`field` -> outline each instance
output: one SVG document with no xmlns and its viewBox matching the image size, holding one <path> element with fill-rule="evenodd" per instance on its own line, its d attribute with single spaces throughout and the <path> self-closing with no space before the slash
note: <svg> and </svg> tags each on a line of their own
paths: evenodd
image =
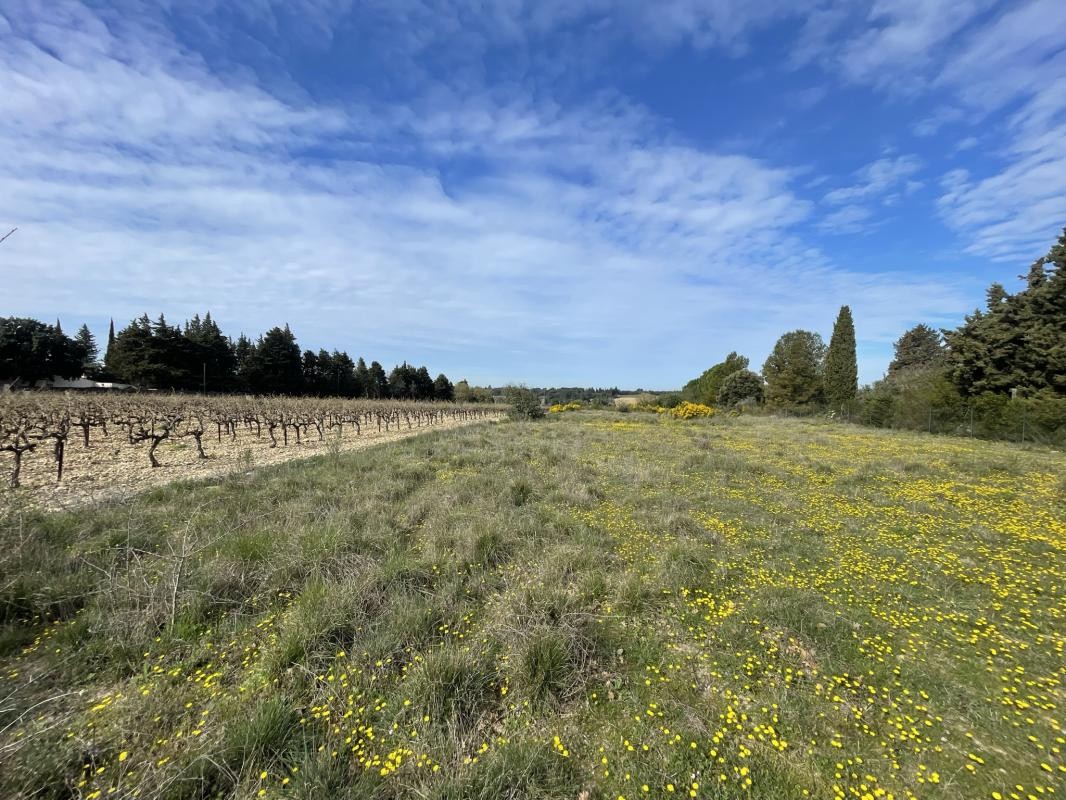
<svg viewBox="0 0 1066 800">
<path fill-rule="evenodd" d="M 465 798 L 858 798 L 1042 798 L 1062 795 L 1066 780 L 1062 713 L 1066 666 L 1066 456 L 1054 451 L 792 420 L 729 418 L 674 420 L 651 415 L 577 412 L 538 422 L 472 426 L 230 474 L 209 482 L 169 484 L 125 501 L 71 513 L 19 512 L 3 522 L 0 564 L 0 797 Z"/>
<path fill-rule="evenodd" d="M 385 401 L 301 398 L 223 397 L 205 398 L 178 395 L 84 396 L 21 392 L 0 395 L 0 512 L 36 507 L 51 510 L 75 508 L 104 499 L 121 499 L 145 488 L 182 479 L 213 476 L 330 451 L 356 449 L 424 432 L 428 428 L 449 428 L 503 417 L 503 412 L 494 406 Z"/>
</svg>

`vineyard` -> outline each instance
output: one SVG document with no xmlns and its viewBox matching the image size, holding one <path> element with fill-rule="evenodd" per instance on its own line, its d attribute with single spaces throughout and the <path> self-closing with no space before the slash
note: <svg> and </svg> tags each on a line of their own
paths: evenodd
<svg viewBox="0 0 1066 800">
<path fill-rule="evenodd" d="M 95 491 L 123 487 L 130 488 L 213 472 L 227 465 L 283 461 L 329 448 L 347 449 L 398 438 L 429 428 L 445 428 L 499 418 L 503 412 L 496 406 L 391 401 L 237 396 L 200 397 L 173 395 L 152 395 L 75 397 L 48 393 L 15 393 L 0 395 L 0 452 L 7 456 L 0 497 L 0 508 L 11 503 L 26 488 L 41 505 L 62 505 L 83 500 Z"/>
</svg>

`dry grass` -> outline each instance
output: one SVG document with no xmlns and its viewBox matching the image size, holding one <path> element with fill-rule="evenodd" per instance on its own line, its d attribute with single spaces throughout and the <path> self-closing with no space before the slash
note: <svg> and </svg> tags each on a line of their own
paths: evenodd
<svg viewBox="0 0 1066 800">
<path fill-rule="evenodd" d="M 1063 454 L 1012 446 L 792 421 L 729 419 L 686 421 L 581 412 L 538 423 L 509 423 L 440 432 L 358 452 L 337 452 L 199 483 L 179 483 L 77 513 L 18 512 L 4 520 L 0 550 L 0 796 L 7 797 L 605 798 L 1046 797 L 1062 782 L 1066 519 Z"/>
</svg>

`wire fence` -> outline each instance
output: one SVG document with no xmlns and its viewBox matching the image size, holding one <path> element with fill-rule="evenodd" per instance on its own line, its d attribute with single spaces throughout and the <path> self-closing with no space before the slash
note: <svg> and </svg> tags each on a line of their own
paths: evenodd
<svg viewBox="0 0 1066 800">
<path fill-rule="evenodd" d="M 919 430 L 935 434 L 1066 447 L 1066 401 L 1002 400 L 991 401 L 983 399 L 961 405 L 940 406 L 923 403 L 880 403 L 875 399 L 857 403 L 831 415 L 843 421 L 873 427 L 889 429 Z"/>
</svg>

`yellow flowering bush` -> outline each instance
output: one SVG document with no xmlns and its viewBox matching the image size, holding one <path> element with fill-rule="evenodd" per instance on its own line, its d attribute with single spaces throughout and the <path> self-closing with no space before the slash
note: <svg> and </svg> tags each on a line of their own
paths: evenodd
<svg viewBox="0 0 1066 800">
<path fill-rule="evenodd" d="M 554 404 L 549 407 L 549 413 L 554 413 L 556 414 L 571 411 L 581 410 L 584 406 L 580 401 L 572 401 L 564 404 Z"/>
<path fill-rule="evenodd" d="M 685 419 L 704 418 L 714 416 L 716 410 L 709 406 L 701 404 L 684 401 L 672 409 L 662 409 L 659 413 L 667 413 L 678 419 Z"/>
</svg>

